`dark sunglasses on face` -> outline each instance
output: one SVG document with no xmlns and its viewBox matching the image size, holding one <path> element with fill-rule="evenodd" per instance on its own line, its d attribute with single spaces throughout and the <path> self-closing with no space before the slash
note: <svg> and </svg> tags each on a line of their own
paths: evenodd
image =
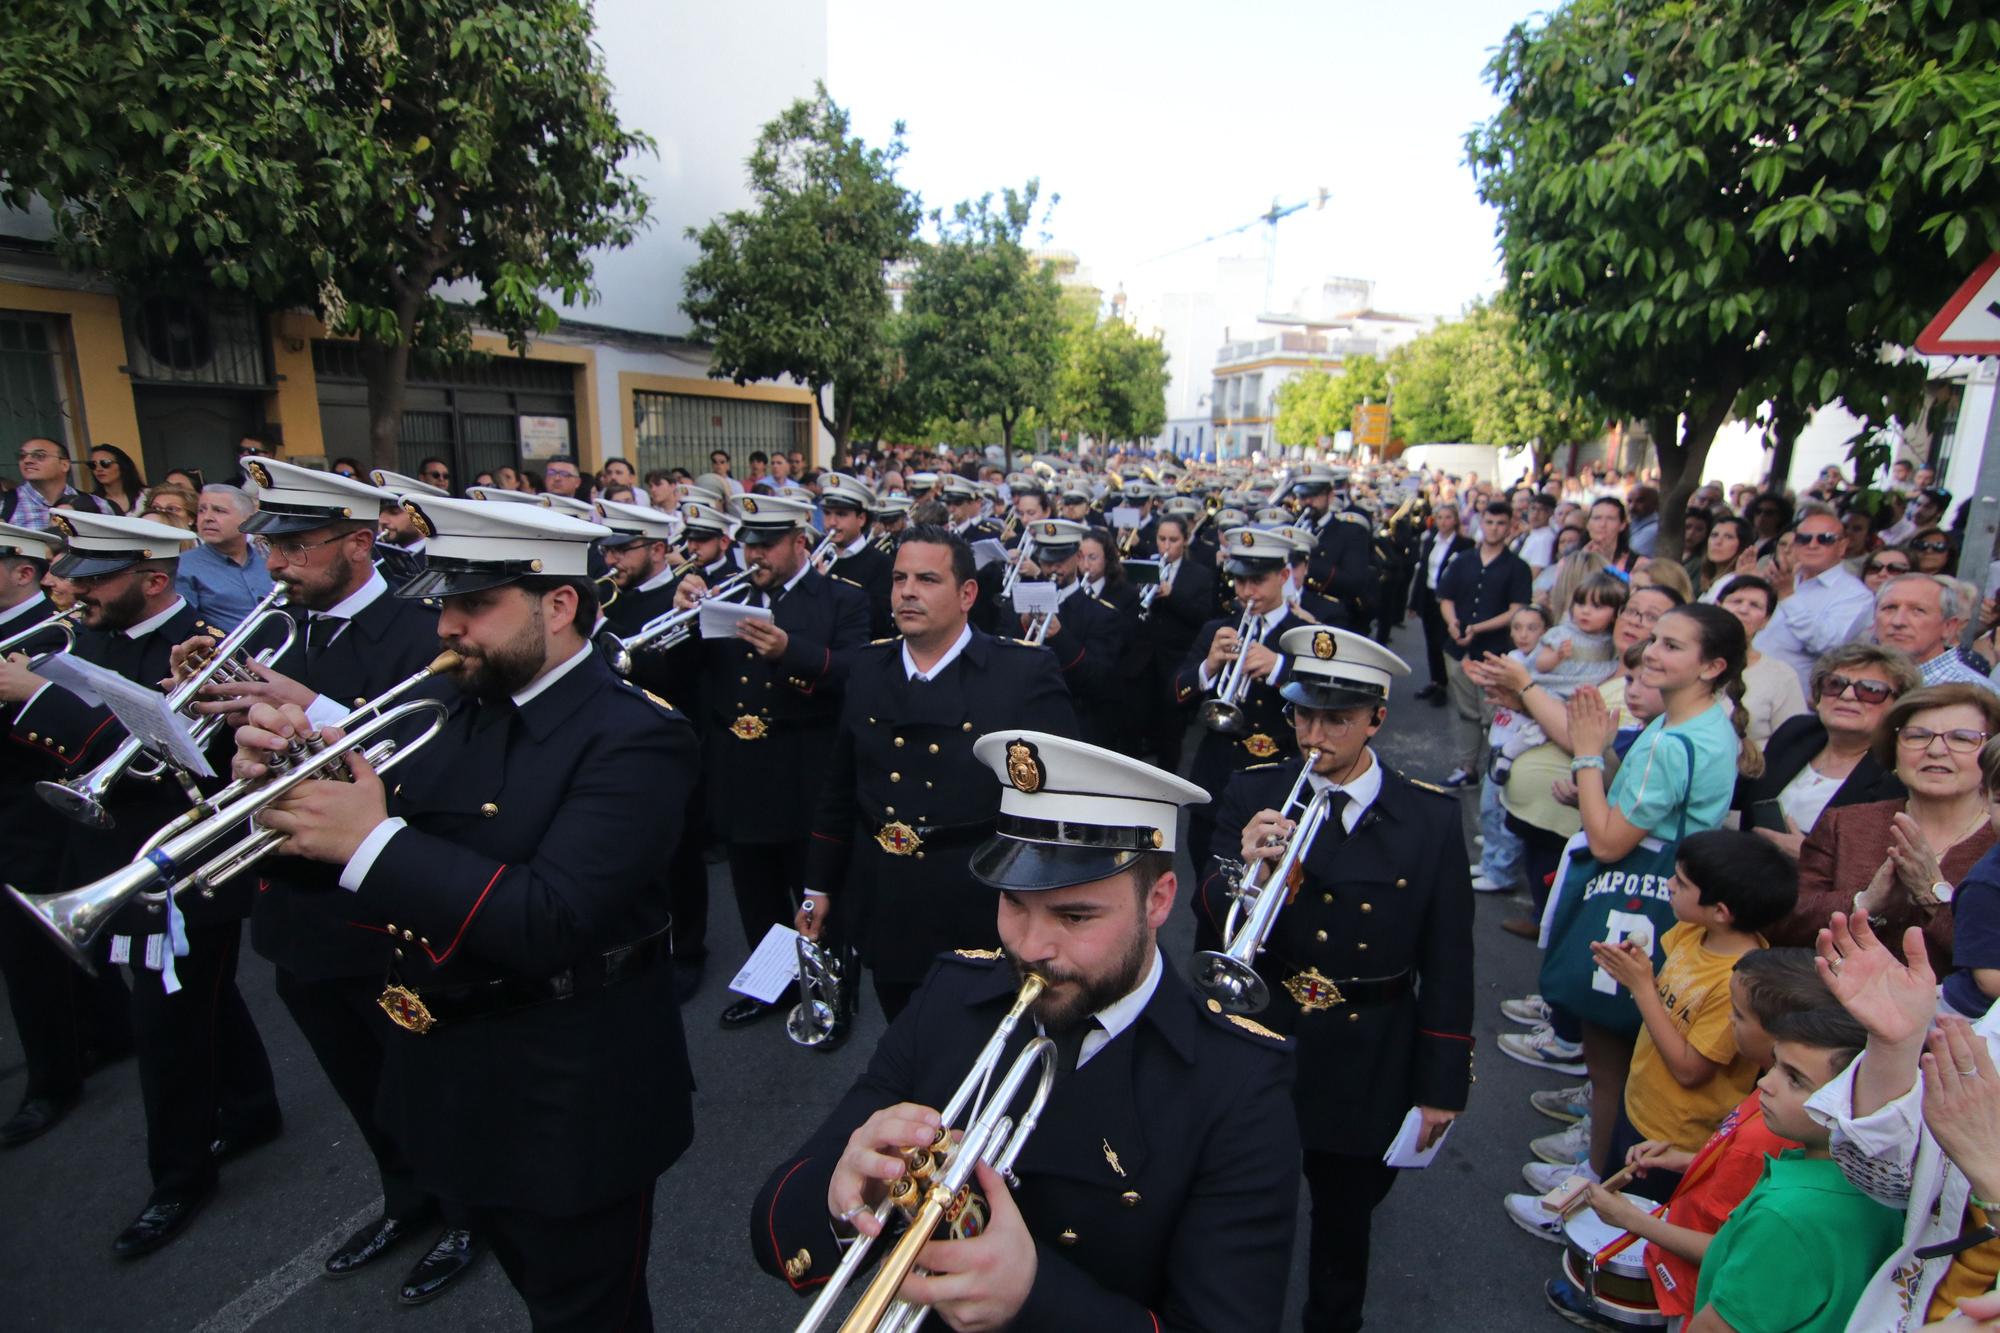
<svg viewBox="0 0 2000 1333">
<path fill-rule="evenodd" d="M 1795 541 L 1801 544 L 1810 545 L 1815 544 L 1823 546 L 1829 546 L 1846 539 L 1847 535 L 1845 531 L 1838 532 L 1823 532 L 1811 533 L 1799 532 L 1795 534 Z"/>
<path fill-rule="evenodd" d="M 1891 684 L 1879 681 L 1852 678 L 1834 673 L 1822 681 L 1818 692 L 1820 699 L 1835 699 L 1851 691 L 1854 697 L 1860 702 L 1872 705 L 1878 705 L 1887 701 L 1894 696 L 1895 690 Z"/>
<path fill-rule="evenodd" d="M 1941 541 L 1924 541 L 1911 544 L 1911 549 L 1916 551 L 1930 553 L 1941 553 L 1949 550 L 1949 542 Z"/>
<path fill-rule="evenodd" d="M 1864 572 L 1870 574 L 1890 573 L 1895 574 L 1903 574 L 1911 572 L 1911 566 L 1907 564 L 1889 563 L 1871 560 L 1864 567 Z"/>
</svg>

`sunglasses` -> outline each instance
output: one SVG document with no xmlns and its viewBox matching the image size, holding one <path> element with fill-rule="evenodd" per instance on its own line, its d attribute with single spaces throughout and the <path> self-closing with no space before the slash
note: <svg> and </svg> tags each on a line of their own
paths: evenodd
<svg viewBox="0 0 2000 1333">
<path fill-rule="evenodd" d="M 1949 751 L 1961 754 L 1973 753 L 1980 749 L 1988 737 L 1988 732 L 1965 729 L 1938 731 L 1923 727 L 1905 726 L 1897 732 L 1898 741 L 1905 748 L 1927 751 L 1934 740 L 1943 739 Z"/>
<path fill-rule="evenodd" d="M 1949 542 L 1937 541 L 1912 542 L 1910 549 L 1921 552 L 1932 553 L 1941 553 L 1949 550 Z"/>
<path fill-rule="evenodd" d="M 116 460 L 110 459 L 92 459 L 89 464 L 93 469 L 114 468 L 118 465 Z"/>
<path fill-rule="evenodd" d="M 50 451 L 25 451 L 17 454 L 17 460 L 21 462 L 32 462 L 36 463 L 45 462 L 58 456 Z"/>
<path fill-rule="evenodd" d="M 1858 701 L 1872 705 L 1882 704 L 1894 696 L 1895 690 L 1891 684 L 1879 681 L 1851 678 L 1843 675 L 1835 674 L 1827 676 L 1821 683 L 1818 694 L 1821 699 L 1834 699 L 1851 692 Z"/>
<path fill-rule="evenodd" d="M 1885 573 L 1902 574 L 1912 572 L 1909 564 L 1884 563 L 1879 561 L 1869 561 L 1864 567 L 1864 573 L 1873 574 Z"/>
<path fill-rule="evenodd" d="M 1809 533 L 1799 532 L 1794 534 L 1795 541 L 1799 544 L 1828 546 L 1846 540 L 1847 534 L 1842 532 L 1825 532 Z"/>
</svg>

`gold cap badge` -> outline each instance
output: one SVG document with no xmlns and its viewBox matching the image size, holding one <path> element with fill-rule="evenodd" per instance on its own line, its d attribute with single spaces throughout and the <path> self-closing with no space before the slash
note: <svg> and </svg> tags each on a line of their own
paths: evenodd
<svg viewBox="0 0 2000 1333">
<path fill-rule="evenodd" d="M 67 518 L 59 513 L 51 512 L 48 516 L 48 525 L 65 538 L 73 538 L 76 534 L 76 529 L 73 523 Z"/>
<path fill-rule="evenodd" d="M 1335 657 L 1337 648 L 1336 640 L 1330 632 L 1322 631 L 1315 634 L 1312 641 L 1312 649 L 1316 658 L 1320 660 L 1330 660 Z"/>
<path fill-rule="evenodd" d="M 245 471 L 249 476 L 259 487 L 268 489 L 272 488 L 273 484 L 269 471 L 262 463 L 251 460 L 245 460 L 243 465 Z"/>
<path fill-rule="evenodd" d="M 1039 759 L 1034 745 L 1025 741 L 1018 740 L 1009 744 L 1006 751 L 1008 776 L 1013 785 L 1021 792 L 1031 794 L 1040 790 L 1046 781 L 1046 768 Z"/>
<path fill-rule="evenodd" d="M 757 514 L 758 510 L 758 506 L 757 502 L 754 498 L 745 496 L 741 501 L 741 507 L 746 514 L 753 515 Z"/>
<path fill-rule="evenodd" d="M 403 503 L 405 509 L 410 515 L 413 524 L 426 540 L 435 538 L 435 530 L 433 525 L 417 504 L 406 498 Z"/>
<path fill-rule="evenodd" d="M 1255 545 L 1255 536 L 1253 532 L 1247 530 L 1242 533 L 1239 544 L 1245 547 L 1250 547 Z"/>
</svg>

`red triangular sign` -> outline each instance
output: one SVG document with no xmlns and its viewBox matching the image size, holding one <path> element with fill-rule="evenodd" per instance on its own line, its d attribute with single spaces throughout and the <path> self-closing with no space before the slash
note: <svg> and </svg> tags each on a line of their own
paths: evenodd
<svg viewBox="0 0 2000 1333">
<path fill-rule="evenodd" d="M 2000 355 L 2000 252 L 1996 252 L 1980 265 L 1916 339 L 1916 347 L 1920 352 L 1937 355 Z"/>
</svg>

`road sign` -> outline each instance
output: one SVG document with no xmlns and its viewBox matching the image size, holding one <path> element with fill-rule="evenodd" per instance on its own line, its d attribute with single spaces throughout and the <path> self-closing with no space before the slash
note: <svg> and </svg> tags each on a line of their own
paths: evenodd
<svg viewBox="0 0 2000 1333">
<path fill-rule="evenodd" d="M 1353 428 L 1355 443 L 1361 447 L 1378 449 L 1386 447 L 1390 440 L 1390 408 L 1385 404 L 1362 405 L 1354 409 Z"/>
<path fill-rule="evenodd" d="M 1916 339 L 1916 347 L 1920 352 L 1939 355 L 2000 355 L 2000 252 L 1996 252 L 1981 264 Z"/>
</svg>

